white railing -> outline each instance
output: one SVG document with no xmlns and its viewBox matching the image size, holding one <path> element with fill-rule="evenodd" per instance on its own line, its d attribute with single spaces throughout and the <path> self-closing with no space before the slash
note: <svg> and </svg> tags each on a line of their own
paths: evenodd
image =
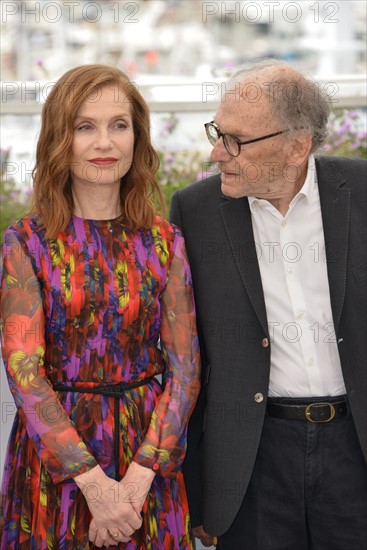
<svg viewBox="0 0 367 550">
<path fill-rule="evenodd" d="M 204 81 L 181 80 L 178 82 L 174 80 L 146 83 L 137 79 L 136 84 L 149 105 L 152 112 L 158 113 L 167 112 L 206 112 L 214 110 L 226 92 L 226 86 L 224 82 L 218 79 L 208 79 Z M 16 114 L 22 115 L 37 114 L 41 112 L 43 103 L 54 82 L 3 82 L 1 86 L 1 115 Z M 329 94 L 334 108 L 365 108 L 367 103 L 367 75 L 335 75 L 328 78 L 315 78 L 320 88 Z"/>
</svg>

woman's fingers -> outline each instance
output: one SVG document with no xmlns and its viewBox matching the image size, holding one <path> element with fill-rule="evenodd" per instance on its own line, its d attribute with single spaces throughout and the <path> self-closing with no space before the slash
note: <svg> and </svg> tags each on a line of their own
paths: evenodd
<svg viewBox="0 0 367 550">
<path fill-rule="evenodd" d="M 93 518 L 90 524 L 89 531 L 89 541 L 94 542 L 97 547 L 105 545 L 116 545 L 120 542 L 127 542 L 131 540 L 131 536 L 134 532 L 133 528 L 132 530 L 126 523 L 124 528 L 118 527 L 98 527 L 96 522 Z"/>
<path fill-rule="evenodd" d="M 139 512 L 134 509 L 131 503 L 130 504 L 132 512 L 129 516 L 129 519 L 126 521 L 133 530 L 133 532 L 138 529 L 142 526 L 142 518 Z M 124 532 L 126 532 L 126 529 L 123 529 Z"/>
<path fill-rule="evenodd" d="M 112 539 L 113 538 L 108 536 L 108 533 L 106 528 L 101 528 L 96 531 L 94 540 L 93 541 L 96 547 L 100 548 L 106 545 L 107 543 L 107 538 L 111 538 L 111 542 L 108 543 L 109 545 L 113 544 L 114 545 L 118 544 Z"/>
<path fill-rule="evenodd" d="M 89 539 L 91 542 L 95 542 L 97 536 L 98 530 L 98 529 L 93 518 L 92 520 L 89 527 L 89 531 L 88 536 L 89 534 Z"/>
<path fill-rule="evenodd" d="M 137 530 L 133 528 L 127 523 L 125 522 L 122 522 L 116 530 L 116 531 L 119 530 L 125 537 L 127 536 L 129 537 Z M 112 535 L 113 531 L 113 530 L 109 529 L 109 530 Z"/>
<path fill-rule="evenodd" d="M 104 528 L 99 528 L 95 531 L 92 531 L 92 538 L 90 537 L 91 542 L 94 542 L 95 546 L 99 548 L 106 546 L 110 547 L 111 546 L 117 546 L 121 542 L 129 542 L 132 538 L 123 534 L 120 530 L 115 528 L 112 532 Z"/>
<path fill-rule="evenodd" d="M 119 529 L 115 528 L 116 529 L 110 530 L 108 531 L 110 536 L 118 543 L 121 542 L 127 542 L 132 539 L 131 538 L 131 537 L 126 535 L 126 534 Z"/>
</svg>

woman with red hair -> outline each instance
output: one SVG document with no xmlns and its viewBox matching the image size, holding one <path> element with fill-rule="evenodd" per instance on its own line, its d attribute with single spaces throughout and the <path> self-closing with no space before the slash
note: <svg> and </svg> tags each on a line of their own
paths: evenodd
<svg viewBox="0 0 367 550">
<path fill-rule="evenodd" d="M 138 90 L 121 70 L 102 65 L 87 65 L 71 69 L 56 83 L 45 102 L 34 172 L 34 203 L 31 213 L 6 230 L 2 287 L 3 356 L 9 383 L 17 408 L 6 457 L 1 499 L 2 533 L 1 549 L 85 549 L 102 546 L 144 550 L 192 549 L 189 531 L 189 516 L 181 466 L 185 454 L 187 424 L 199 392 L 199 352 L 190 269 L 181 232 L 157 215 L 152 197 L 162 198 L 155 177 L 159 162 L 150 140 L 149 110 Z"/>
</svg>

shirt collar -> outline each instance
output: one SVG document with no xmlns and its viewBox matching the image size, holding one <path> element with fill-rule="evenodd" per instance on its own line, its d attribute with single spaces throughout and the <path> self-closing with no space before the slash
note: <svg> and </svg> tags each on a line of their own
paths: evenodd
<svg viewBox="0 0 367 550">
<path fill-rule="evenodd" d="M 313 192 L 317 183 L 317 178 L 314 155 L 310 154 L 308 158 L 308 167 L 306 177 L 303 185 L 301 189 L 297 194 L 291 201 L 290 206 L 294 205 L 297 202 L 303 197 L 305 197 L 308 204 L 311 202 Z M 254 206 L 255 204 L 268 203 L 268 201 L 252 196 L 248 196 L 249 205 L 252 212 L 255 212 Z"/>
<path fill-rule="evenodd" d="M 311 202 L 313 193 L 317 182 L 317 176 L 316 172 L 315 159 L 311 153 L 308 158 L 308 168 L 307 173 L 304 184 L 299 192 L 293 199 L 290 204 L 291 207 L 295 202 L 297 202 L 303 195 L 306 199 L 308 204 Z"/>
</svg>

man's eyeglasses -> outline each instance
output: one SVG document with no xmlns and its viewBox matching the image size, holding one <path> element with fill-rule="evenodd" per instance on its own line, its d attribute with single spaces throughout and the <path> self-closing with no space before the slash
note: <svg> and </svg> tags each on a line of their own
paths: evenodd
<svg viewBox="0 0 367 550">
<path fill-rule="evenodd" d="M 211 122 L 204 124 L 206 132 L 207 137 L 210 143 L 214 146 L 220 138 L 222 138 L 226 151 L 233 157 L 237 157 L 240 153 L 242 145 L 248 144 L 256 142 L 270 138 L 290 131 L 290 129 L 281 130 L 264 136 L 242 142 L 238 140 L 238 138 L 229 134 L 225 134 L 220 131 L 217 125 L 213 120 Z"/>
</svg>

